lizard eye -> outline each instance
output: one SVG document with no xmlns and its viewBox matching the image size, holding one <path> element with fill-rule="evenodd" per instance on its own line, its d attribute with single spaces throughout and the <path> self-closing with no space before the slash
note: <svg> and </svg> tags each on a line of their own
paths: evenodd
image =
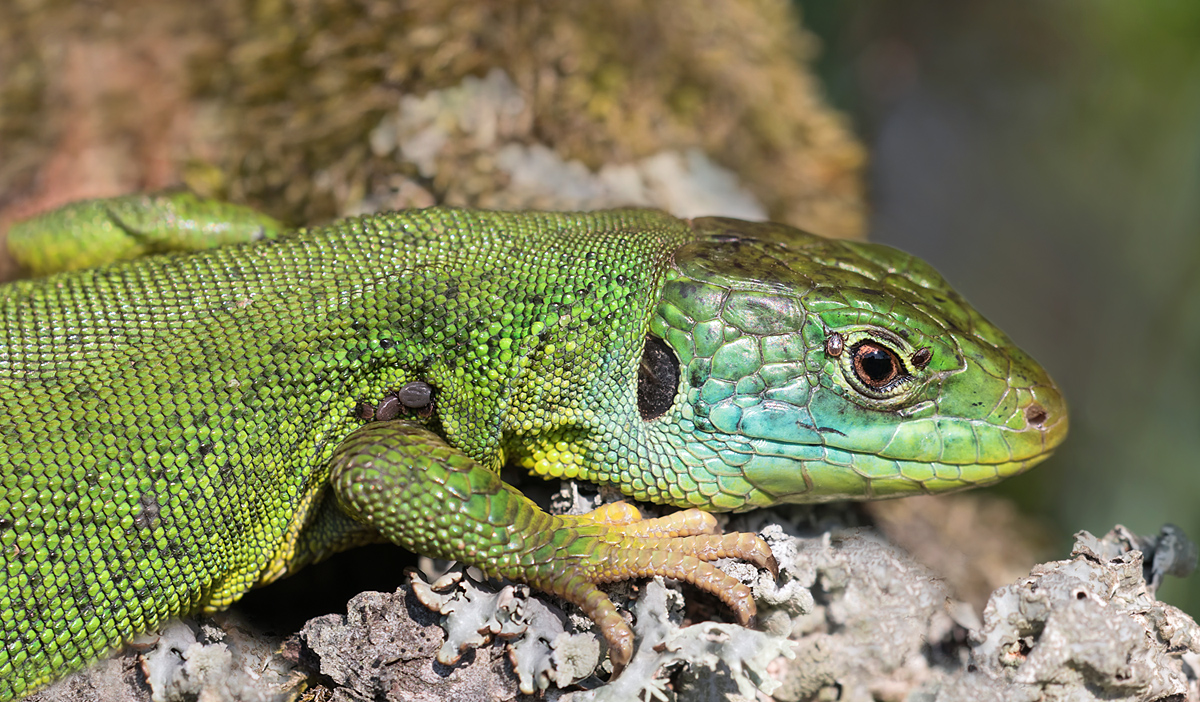
<svg viewBox="0 0 1200 702">
<path fill-rule="evenodd" d="M 637 395 L 639 412 L 642 420 L 651 420 L 664 414 L 674 403 L 680 376 L 679 362 L 674 352 L 661 338 L 647 335 L 638 370 Z"/>
<path fill-rule="evenodd" d="M 862 384 L 873 390 L 885 391 L 897 381 L 906 377 L 905 369 L 897 354 L 888 347 L 873 341 L 863 341 L 852 349 L 851 361 L 855 376 Z"/>
</svg>

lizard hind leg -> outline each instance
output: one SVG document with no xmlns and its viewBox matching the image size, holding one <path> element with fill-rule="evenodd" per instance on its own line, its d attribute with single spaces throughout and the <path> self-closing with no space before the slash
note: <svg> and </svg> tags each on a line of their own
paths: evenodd
<svg viewBox="0 0 1200 702">
<path fill-rule="evenodd" d="M 352 434 L 337 448 L 331 461 L 331 485 L 342 510 L 352 518 L 377 529 L 386 538 L 420 554 L 459 561 L 554 594 L 582 608 L 596 623 L 609 645 L 611 659 L 618 668 L 628 662 L 633 652 L 633 632 L 598 584 L 658 575 L 684 580 L 717 595 L 730 606 L 743 624 L 752 621 L 756 609 L 749 588 L 706 562 L 722 557 L 740 558 L 775 572 L 775 561 L 764 541 L 751 534 L 714 534 L 716 523 L 712 516 L 693 510 L 644 521 L 634 507 L 608 506 L 584 516 L 555 516 L 547 513 L 496 474 L 422 426 L 404 420 L 369 423 Z"/>
</svg>

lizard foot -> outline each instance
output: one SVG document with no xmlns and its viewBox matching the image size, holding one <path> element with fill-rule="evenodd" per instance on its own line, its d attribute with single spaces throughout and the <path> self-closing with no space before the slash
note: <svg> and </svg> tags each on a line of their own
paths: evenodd
<svg viewBox="0 0 1200 702">
<path fill-rule="evenodd" d="M 549 544 L 561 543 L 548 561 L 555 564 L 555 575 L 546 580 L 539 577 L 531 578 L 530 583 L 577 605 L 596 622 L 610 649 L 610 657 L 618 670 L 630 660 L 633 650 L 633 634 L 625 620 L 597 585 L 657 575 L 684 581 L 716 596 L 728 605 L 740 624 L 753 625 L 756 609 L 750 588 L 708 563 L 719 558 L 733 558 L 747 561 L 776 575 L 779 568 L 768 546 L 757 535 L 746 533 L 717 534 L 717 521 L 711 514 L 693 509 L 654 519 L 642 519 L 637 509 L 624 503 L 613 503 L 579 517 L 559 517 L 563 522 Z"/>
</svg>

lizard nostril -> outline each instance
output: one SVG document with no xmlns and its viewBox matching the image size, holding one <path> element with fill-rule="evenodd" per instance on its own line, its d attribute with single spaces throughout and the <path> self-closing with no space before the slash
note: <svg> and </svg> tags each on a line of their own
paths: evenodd
<svg viewBox="0 0 1200 702">
<path fill-rule="evenodd" d="M 1041 427 L 1046 422 L 1048 415 L 1045 409 L 1041 406 L 1037 404 L 1032 404 L 1025 409 L 1025 417 L 1029 425 Z"/>
</svg>

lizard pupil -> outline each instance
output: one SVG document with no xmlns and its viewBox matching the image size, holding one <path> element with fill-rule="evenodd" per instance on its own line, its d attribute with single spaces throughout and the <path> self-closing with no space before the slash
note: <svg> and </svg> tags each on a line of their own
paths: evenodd
<svg viewBox="0 0 1200 702">
<path fill-rule="evenodd" d="M 674 403 L 680 376 L 679 364 L 676 355 L 662 339 L 652 336 L 647 336 L 638 370 L 637 395 L 639 412 L 642 420 L 650 420 L 663 415 Z"/>
<path fill-rule="evenodd" d="M 860 381 L 871 388 L 878 389 L 884 388 L 900 375 L 901 364 L 896 354 L 886 347 L 872 342 L 864 342 L 855 347 L 853 354 L 853 365 L 855 373 Z"/>
</svg>

